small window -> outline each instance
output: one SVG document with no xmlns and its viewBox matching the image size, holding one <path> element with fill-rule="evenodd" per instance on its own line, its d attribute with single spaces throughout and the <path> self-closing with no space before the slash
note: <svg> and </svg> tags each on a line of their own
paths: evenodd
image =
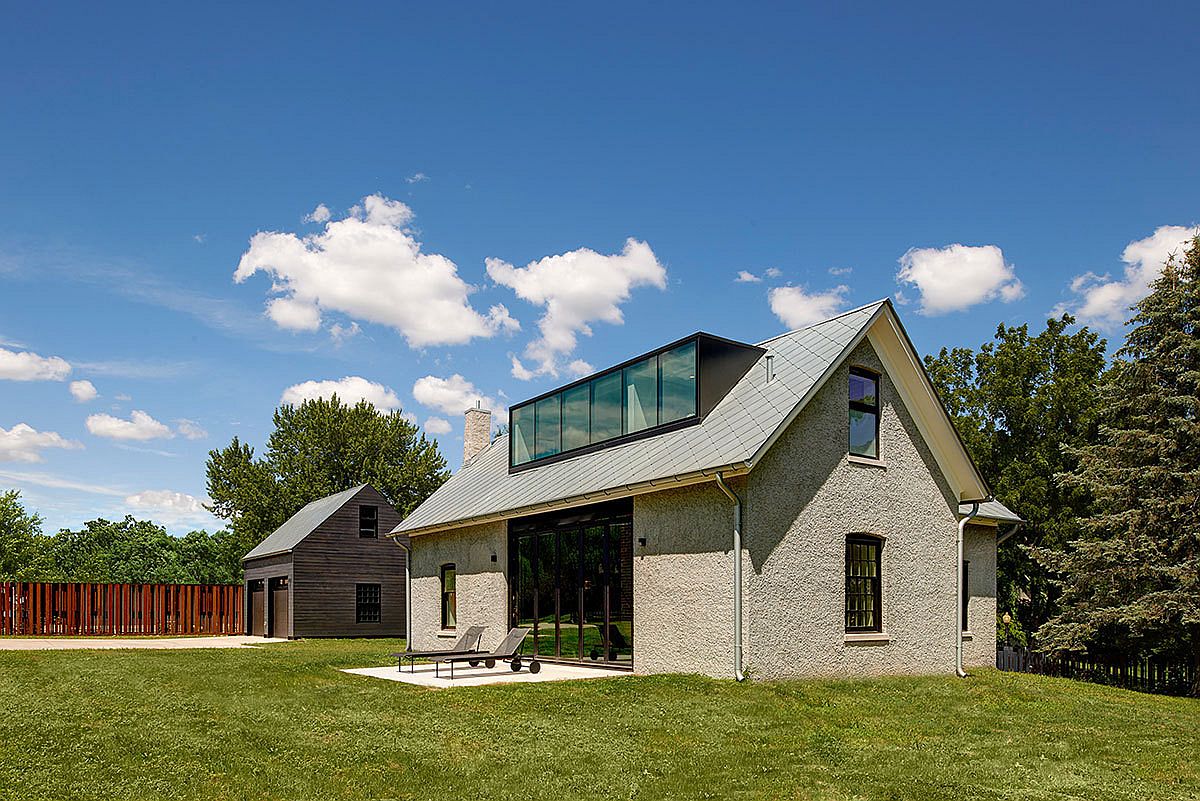
<svg viewBox="0 0 1200 801">
<path fill-rule="evenodd" d="M 657 357 L 652 357 L 644 361 L 625 368 L 623 372 L 625 390 L 624 433 L 634 433 L 657 425 L 658 394 Z"/>
<path fill-rule="evenodd" d="M 557 394 L 538 401 L 534 404 L 536 419 L 535 451 L 534 458 L 539 459 L 554 455 L 561 451 L 561 395 Z"/>
<path fill-rule="evenodd" d="M 443 565 L 440 572 L 441 582 L 441 628 L 445 630 L 452 630 L 456 628 L 456 566 L 452 563 Z"/>
<path fill-rule="evenodd" d="M 534 439 L 535 425 L 533 405 L 528 405 L 512 410 L 510 438 L 511 448 L 511 464 L 516 465 L 523 464 L 532 460 L 535 449 Z"/>
<path fill-rule="evenodd" d="M 591 405 L 590 394 L 590 384 L 583 384 L 562 392 L 562 450 L 566 452 L 587 446 L 590 442 L 590 427 L 589 414 Z"/>
<path fill-rule="evenodd" d="M 361 505 L 359 508 L 359 534 L 360 538 L 377 538 L 378 534 L 378 507 L 371 505 Z"/>
<path fill-rule="evenodd" d="M 849 377 L 849 454 L 875 459 L 879 458 L 879 411 L 878 376 L 864 369 L 851 367 Z"/>
<path fill-rule="evenodd" d="M 964 632 L 969 631 L 969 619 L 968 615 L 970 595 L 969 592 L 969 561 L 963 559 L 962 566 L 962 598 L 961 621 L 961 627 Z"/>
<path fill-rule="evenodd" d="M 847 537 L 845 571 L 845 629 L 847 633 L 862 632 L 882 632 L 881 555 L 882 542 L 877 538 L 859 535 Z"/>
<path fill-rule="evenodd" d="M 366 623 L 379 623 L 381 619 L 381 584 L 356 584 L 356 622 L 361 624 Z"/>
<path fill-rule="evenodd" d="M 659 401 L 659 423 L 664 424 L 695 416 L 697 396 L 696 377 L 696 343 L 693 341 L 660 355 L 659 360 L 661 390 Z"/>
<path fill-rule="evenodd" d="M 619 371 L 592 380 L 591 442 L 596 443 L 622 436 L 622 377 Z"/>
</svg>

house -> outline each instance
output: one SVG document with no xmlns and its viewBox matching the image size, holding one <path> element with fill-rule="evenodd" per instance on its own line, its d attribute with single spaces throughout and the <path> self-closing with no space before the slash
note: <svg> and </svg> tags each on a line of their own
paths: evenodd
<svg viewBox="0 0 1200 801">
<path fill-rule="evenodd" d="M 416 648 L 436 648 L 463 624 L 487 625 L 487 646 L 517 623 L 535 630 L 526 645 L 543 657 L 634 669 L 638 673 L 695 672 L 721 677 L 954 672 L 964 666 L 995 664 L 996 534 L 1019 518 L 995 500 L 952 426 L 891 303 L 886 299 L 751 346 L 699 333 L 510 408 L 508 433 L 489 443 L 490 414 L 477 408 L 467 412 L 465 463 L 457 473 L 392 531 L 411 540 L 412 639 Z"/>
<path fill-rule="evenodd" d="M 406 615 L 405 552 L 406 540 L 394 541 L 384 535 L 399 522 L 400 516 L 381 493 L 365 483 L 309 503 L 243 557 L 248 634 L 285 638 L 404 636 Z"/>
</svg>

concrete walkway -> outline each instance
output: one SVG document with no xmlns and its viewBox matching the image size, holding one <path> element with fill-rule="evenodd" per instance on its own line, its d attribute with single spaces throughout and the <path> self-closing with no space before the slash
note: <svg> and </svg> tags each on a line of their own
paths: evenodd
<svg viewBox="0 0 1200 801">
<path fill-rule="evenodd" d="M 506 663 L 498 663 L 495 668 L 489 669 L 483 666 L 472 668 L 465 663 L 455 665 L 455 678 L 450 680 L 448 667 L 442 666 L 438 678 L 432 664 L 417 664 L 414 671 L 410 671 L 407 664 L 403 671 L 398 671 L 396 666 L 343 669 L 347 673 L 409 684 L 429 688 L 443 688 L 477 686 L 495 684 L 530 683 L 571 680 L 616 678 L 634 675 L 630 671 L 626 671 L 577 665 L 555 664 L 542 662 L 540 673 L 532 674 L 526 669 L 514 673 Z"/>
<path fill-rule="evenodd" d="M 248 648 L 265 643 L 282 642 L 286 640 L 247 636 L 198 636 L 194 637 L 87 638 L 67 637 L 33 638 L 13 637 L 0 637 L 0 650 L 60 650 L 83 649 L 152 649 L 163 650 L 229 648 Z"/>
</svg>

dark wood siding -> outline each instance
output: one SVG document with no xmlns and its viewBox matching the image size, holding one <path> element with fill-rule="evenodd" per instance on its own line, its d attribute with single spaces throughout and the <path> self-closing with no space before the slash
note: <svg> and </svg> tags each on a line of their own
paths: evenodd
<svg viewBox="0 0 1200 801">
<path fill-rule="evenodd" d="M 259 631 L 268 631 L 267 617 L 270 613 L 270 604 L 265 601 L 270 592 L 270 579 L 278 577 L 288 577 L 290 584 L 292 573 L 292 554 L 284 553 L 259 558 L 244 563 L 244 581 L 245 587 L 247 634 L 255 631 L 254 610 L 251 606 L 253 601 L 250 585 L 254 580 L 262 580 L 264 587 L 264 602 L 259 613 L 262 617 L 259 627 Z M 302 636 L 292 634 L 290 627 L 288 633 L 276 633 L 275 637 L 287 637 Z"/>
<path fill-rule="evenodd" d="M 375 488 L 365 487 L 293 549 L 290 591 L 292 637 L 344 637 L 403 636 L 405 631 L 405 610 L 404 551 L 384 535 L 400 523 L 400 516 Z M 360 583 L 381 585 L 381 618 L 379 623 L 356 623 L 356 585 Z M 378 538 L 359 537 L 359 505 L 372 505 L 378 508 Z"/>
</svg>

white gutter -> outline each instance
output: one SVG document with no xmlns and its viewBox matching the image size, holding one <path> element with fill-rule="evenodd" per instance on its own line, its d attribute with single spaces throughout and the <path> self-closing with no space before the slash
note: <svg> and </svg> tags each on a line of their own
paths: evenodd
<svg viewBox="0 0 1200 801">
<path fill-rule="evenodd" d="M 734 503 L 732 542 L 733 570 L 733 669 L 735 679 L 740 682 L 745 679 L 742 669 L 742 553 L 741 520 L 742 505 L 737 495 L 731 491 L 725 482 L 722 474 L 719 472 L 714 475 L 717 485 Z"/>
<path fill-rule="evenodd" d="M 413 572 L 411 567 L 413 559 L 413 547 L 400 541 L 400 537 L 392 537 L 392 541 L 404 552 L 404 648 L 413 651 Z"/>
<path fill-rule="evenodd" d="M 957 557 L 955 565 L 956 583 L 956 603 L 954 611 L 954 616 L 956 640 L 956 675 L 962 679 L 967 676 L 963 666 L 963 630 L 961 621 L 963 604 L 962 568 L 964 547 L 965 526 L 978 515 L 980 501 L 971 501 L 971 511 L 960 520 L 957 531 Z"/>
</svg>

